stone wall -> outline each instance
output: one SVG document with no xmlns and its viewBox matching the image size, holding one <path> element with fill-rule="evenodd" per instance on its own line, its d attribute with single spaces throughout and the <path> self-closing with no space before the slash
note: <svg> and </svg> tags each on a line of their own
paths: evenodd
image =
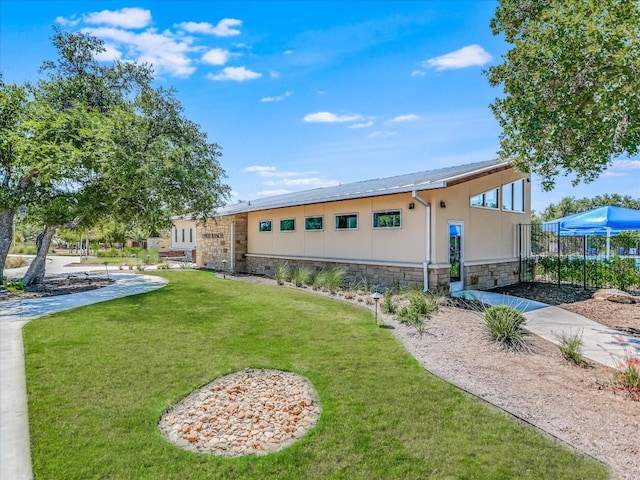
<svg viewBox="0 0 640 480">
<path fill-rule="evenodd" d="M 209 218 L 204 225 L 198 224 L 196 231 L 196 241 L 199 253 L 196 264 L 197 267 L 221 271 L 245 272 L 245 255 L 247 251 L 247 213 L 231 216 Z M 234 232 L 235 242 L 232 249 L 232 229 Z M 234 262 L 231 257 L 233 252 Z"/>
<path fill-rule="evenodd" d="M 488 289 L 518 283 L 519 279 L 519 260 L 512 261 L 465 266 L 464 271 L 464 282 L 465 288 L 474 289 Z"/>
<path fill-rule="evenodd" d="M 417 267 L 395 266 L 352 263 L 316 260 L 290 259 L 251 255 L 247 255 L 247 273 L 273 277 L 276 266 L 287 263 L 291 269 L 301 266 L 305 266 L 316 272 L 325 269 L 339 268 L 344 270 L 348 281 L 360 282 L 364 279 L 372 286 L 396 288 L 415 285 L 423 287 L 423 266 Z"/>
</svg>

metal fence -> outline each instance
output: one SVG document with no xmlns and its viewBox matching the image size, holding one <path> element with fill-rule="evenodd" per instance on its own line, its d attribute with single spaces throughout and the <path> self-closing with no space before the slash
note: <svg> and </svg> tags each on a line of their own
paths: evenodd
<svg viewBox="0 0 640 480">
<path fill-rule="evenodd" d="M 602 235 L 561 235 L 559 226 L 543 226 L 539 224 L 519 224 L 516 231 L 516 239 L 520 265 L 519 282 L 527 282 L 566 283 L 598 288 L 609 287 L 627 290 L 640 288 L 640 243 L 638 236 L 620 235 L 608 236 Z"/>
</svg>

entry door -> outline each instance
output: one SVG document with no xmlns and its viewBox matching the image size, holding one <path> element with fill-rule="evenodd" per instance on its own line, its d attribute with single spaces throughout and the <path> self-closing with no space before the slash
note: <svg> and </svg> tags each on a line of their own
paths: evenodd
<svg viewBox="0 0 640 480">
<path fill-rule="evenodd" d="M 463 269 L 463 222 L 451 222 L 448 223 L 449 233 L 449 253 L 450 273 L 450 291 L 458 291 L 463 289 L 463 280 L 464 276 Z"/>
</svg>

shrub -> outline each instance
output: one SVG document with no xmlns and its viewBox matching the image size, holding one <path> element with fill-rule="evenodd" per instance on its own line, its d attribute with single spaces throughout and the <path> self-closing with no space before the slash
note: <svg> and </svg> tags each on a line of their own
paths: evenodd
<svg viewBox="0 0 640 480">
<path fill-rule="evenodd" d="M 7 257 L 4 268 L 9 269 L 15 268 L 19 268 L 25 266 L 29 264 L 28 260 L 21 256 L 17 256 L 19 257 Z"/>
<path fill-rule="evenodd" d="M 166 270 L 170 269 L 170 265 L 169 262 L 165 261 L 163 261 L 157 265 L 157 269 L 162 270 Z"/>
<path fill-rule="evenodd" d="M 637 401 L 640 401 L 640 356 L 633 357 L 629 355 L 627 355 L 621 365 L 621 370 L 615 373 L 614 378 L 615 381 L 619 386 L 628 391 L 632 398 Z"/>
<path fill-rule="evenodd" d="M 578 366 L 584 366 L 587 362 L 583 359 L 582 348 L 583 344 L 582 335 L 582 331 L 578 332 L 568 333 L 563 332 L 555 337 L 559 340 L 559 349 L 564 359 Z"/>
<path fill-rule="evenodd" d="M 527 331 L 522 327 L 526 321 L 523 313 L 513 307 L 506 305 L 495 305 L 486 308 L 483 314 L 485 334 L 492 340 L 496 342 L 506 349 L 512 351 L 530 351 L 531 349 Z"/>
<path fill-rule="evenodd" d="M 421 338 L 426 330 L 426 320 L 430 318 L 438 310 L 438 306 L 432 297 L 427 297 L 424 293 L 419 290 L 410 290 L 406 295 L 409 304 L 402 307 L 398 313 L 398 320 L 402 323 L 412 327 L 419 333 Z"/>
<path fill-rule="evenodd" d="M 333 294 L 340 288 L 345 278 L 345 270 L 338 268 L 334 268 L 327 272 L 326 282 L 325 286 L 328 291 Z"/>
<path fill-rule="evenodd" d="M 312 283 L 312 286 L 314 290 L 321 290 L 325 288 L 327 283 L 327 272 L 323 270 L 319 272 L 315 275 L 315 276 Z"/>
<path fill-rule="evenodd" d="M 383 313 L 395 314 L 397 312 L 397 308 L 393 300 L 393 295 L 390 289 L 386 289 L 384 295 L 383 301 L 381 305 L 381 309 Z"/>
<path fill-rule="evenodd" d="M 290 276 L 290 270 L 288 264 L 284 263 L 285 264 L 280 264 L 276 266 L 274 273 L 275 280 L 277 281 L 278 285 L 282 285 L 289 280 Z"/>
<path fill-rule="evenodd" d="M 291 279 L 293 283 L 294 283 L 296 287 L 301 287 L 306 284 L 310 283 L 312 276 L 312 272 L 308 267 L 304 266 L 298 266 L 293 273 Z"/>
</svg>

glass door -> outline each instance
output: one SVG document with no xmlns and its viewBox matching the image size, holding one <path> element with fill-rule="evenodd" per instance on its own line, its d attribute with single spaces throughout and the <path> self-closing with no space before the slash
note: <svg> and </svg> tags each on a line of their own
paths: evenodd
<svg viewBox="0 0 640 480">
<path fill-rule="evenodd" d="M 449 228 L 449 253 L 450 275 L 450 291 L 457 291 L 463 289 L 463 222 L 449 222 L 448 226 Z"/>
</svg>

